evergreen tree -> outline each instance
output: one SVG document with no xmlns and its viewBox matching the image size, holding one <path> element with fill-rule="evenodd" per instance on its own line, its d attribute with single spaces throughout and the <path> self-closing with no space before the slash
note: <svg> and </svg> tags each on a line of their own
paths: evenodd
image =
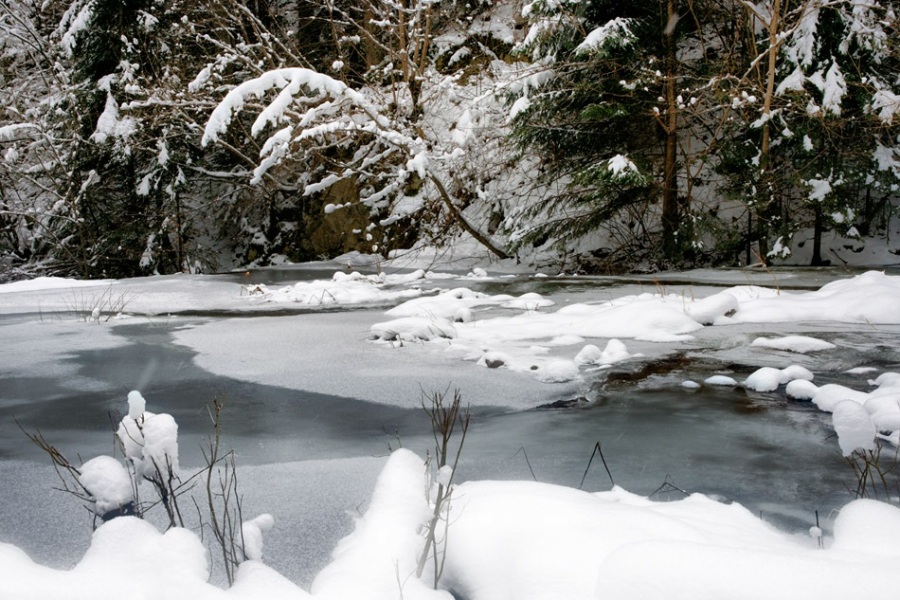
<svg viewBox="0 0 900 600">
<path fill-rule="evenodd" d="M 529 216 L 545 215 L 545 220 L 525 233 L 520 243 L 540 244 L 549 241 L 572 248 L 572 238 L 582 238 L 581 250 L 596 253 L 600 239 L 590 240 L 590 235 L 601 230 L 628 255 L 620 261 L 631 264 L 643 258 L 653 265 L 679 265 L 695 251 L 688 188 L 688 164 L 693 152 L 683 141 L 684 131 L 699 124 L 698 111 L 713 95 L 715 77 L 696 67 L 706 56 L 688 56 L 679 49 L 691 43 L 699 48 L 716 33 L 704 31 L 699 3 L 691 3 L 692 13 L 673 0 L 664 0 L 648 4 L 574 0 L 561 3 L 536 1 L 525 8 L 533 27 L 521 47 L 535 60 L 549 65 L 547 83 L 527 91 L 515 121 L 514 141 L 520 149 L 539 152 L 544 159 L 545 181 L 556 181 L 563 190 L 530 207 Z M 708 145 L 715 136 L 692 133 Z"/>
<path fill-rule="evenodd" d="M 720 169 L 731 177 L 733 190 L 749 201 L 762 261 L 789 255 L 792 237 L 801 229 L 813 230 L 812 264 L 823 264 L 822 231 L 832 229 L 851 237 L 859 237 L 859 227 L 870 228 L 875 204 L 895 198 L 898 172 L 896 168 L 898 126 L 896 85 L 897 55 L 889 41 L 898 34 L 896 16 L 889 4 L 848 0 L 837 2 L 806 1 L 790 7 L 777 2 L 754 10 L 753 17 L 760 23 L 759 54 L 752 62 L 740 96 L 735 95 L 734 105 L 740 115 L 729 132 L 735 142 L 723 157 Z M 758 102 L 746 102 L 746 98 L 763 100 L 761 111 Z"/>
</svg>

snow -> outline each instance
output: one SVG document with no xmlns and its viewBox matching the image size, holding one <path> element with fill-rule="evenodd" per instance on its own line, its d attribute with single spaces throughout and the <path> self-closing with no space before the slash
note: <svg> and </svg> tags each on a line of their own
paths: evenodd
<svg viewBox="0 0 900 600">
<path fill-rule="evenodd" d="M 838 436 L 838 440 L 843 456 L 850 456 L 855 450 L 875 450 L 875 443 L 876 427 L 867 409 L 858 403 L 851 400 L 843 400 L 835 404 L 832 415 L 834 427 Z"/>
<path fill-rule="evenodd" d="M 588 33 L 584 40 L 576 47 L 575 54 L 580 54 L 603 53 L 611 47 L 619 46 L 624 47 L 631 43 L 636 39 L 634 35 L 630 30 L 631 20 L 624 18 L 616 18 L 612 20 Z"/>
<path fill-rule="evenodd" d="M 877 271 L 869 271 L 863 274 L 829 283 L 816 291 L 794 294 L 783 293 L 741 302 L 739 310 L 733 316 L 717 319 L 716 324 L 758 322 L 781 323 L 795 321 L 832 321 L 853 323 L 892 324 L 900 323 L 900 313 L 897 309 L 897 299 L 900 295 L 900 277 L 889 276 Z M 733 289 L 725 293 L 733 293 Z"/>
<path fill-rule="evenodd" d="M 777 338 L 771 338 L 761 337 L 754 340 L 751 345 L 755 347 L 768 348 L 804 354 L 807 353 L 828 350 L 836 348 L 836 345 L 826 341 L 804 336 L 785 336 Z"/>
<path fill-rule="evenodd" d="M 118 599 L 126 589 L 130 597 L 194 598 L 198 600 L 226 598 L 347 598 L 394 599 L 401 589 L 404 599 L 449 600 L 448 588 L 469 599 L 617 598 L 626 600 L 665 596 L 699 598 L 877 597 L 893 583 L 895 562 L 900 556 L 900 509 L 874 500 L 855 500 L 845 506 L 835 520 L 833 536 L 821 550 L 814 539 L 783 534 L 737 503 L 722 503 L 698 493 L 678 501 L 655 502 L 618 488 L 596 493 L 531 481 L 470 481 L 454 487 L 446 520 L 446 562 L 438 591 L 433 589 L 429 568 L 422 579 L 415 577 L 417 561 L 424 547 L 420 529 L 433 514 L 425 492 L 425 464 L 414 452 L 395 450 L 381 471 L 366 510 L 357 517 L 354 530 L 335 547 L 329 565 L 318 574 L 308 594 L 256 559 L 241 563 L 234 586 L 226 591 L 208 583 L 208 553 L 195 533 L 178 527 L 161 534 L 153 525 L 133 517 L 117 518 L 97 528 L 89 550 L 74 568 L 59 570 L 37 565 L 11 544 L 0 544 L 0 561 L 5 573 L 0 580 L 0 595 L 39 600 L 55 598 Z"/>
<path fill-rule="evenodd" d="M 629 353 L 624 343 L 617 339 L 613 338 L 608 341 L 605 348 L 601 351 L 598 346 L 591 344 L 584 346 L 580 352 L 575 356 L 575 362 L 580 365 L 611 365 L 625 360 L 641 354 L 633 355 Z"/>
<path fill-rule="evenodd" d="M 132 482 L 128 473 L 119 461 L 109 456 L 98 456 L 86 462 L 80 467 L 78 479 L 81 484 L 89 493 L 93 501 L 93 510 L 96 515 L 102 516 L 110 512 L 123 507 L 134 500 Z"/>
<path fill-rule="evenodd" d="M 70 289 L 86 287 L 93 287 L 108 286 L 114 283 L 110 280 L 79 280 L 68 278 L 40 276 L 33 279 L 7 283 L 0 285 L 0 294 L 4 294 L 17 293 L 27 291 L 36 291 L 56 289 Z"/>
<path fill-rule="evenodd" d="M 384 285 L 394 285 L 412 282 L 425 277 L 425 272 L 418 271 L 409 276 L 364 276 L 357 272 L 346 274 L 342 272 L 335 273 L 331 281 L 318 280 L 310 282 L 300 282 L 294 285 L 272 290 L 263 284 L 250 285 L 246 287 L 247 294 L 256 302 L 292 303 L 309 306 L 343 305 L 341 306 L 387 303 L 397 300 L 419 296 L 422 291 L 417 289 L 405 289 L 393 291 L 384 289 Z"/>
<path fill-rule="evenodd" d="M 592 383 L 589 375 L 625 361 L 639 364 L 678 349 L 760 366 L 742 383 L 748 390 L 807 401 L 832 415 L 841 453 L 870 448 L 900 431 L 900 374 L 858 363 L 831 362 L 833 354 L 864 344 L 853 333 L 865 329 L 883 330 L 882 345 L 866 349 L 869 357 L 891 346 L 897 322 L 898 278 L 874 271 L 828 283 L 811 292 L 757 286 L 758 280 L 725 289 L 702 284 L 678 292 L 675 282 L 549 293 L 520 289 L 514 294 L 490 293 L 500 278 L 473 269 L 467 276 L 420 272 L 392 275 L 336 274 L 252 295 L 241 276 L 215 282 L 186 276 L 100 284 L 96 289 L 139 290 L 119 321 L 94 323 L 76 319 L 39 323 L 36 302 L 59 308 L 80 282 L 52 281 L 0 285 L 4 340 L 17 350 L 3 354 L 2 373 L 21 367 L 31 352 L 39 367 L 67 369 L 65 357 L 81 349 L 119 344 L 113 329 L 134 320 L 126 313 L 152 315 L 198 307 L 260 313 L 256 316 L 175 318 L 174 340 L 198 352 L 195 361 L 229 377 L 407 406 L 414 403 L 397 387 L 400 372 L 422 364 L 423 387 L 454 377 L 483 399 L 513 408 L 530 408 L 548 395 L 538 388 L 580 391 Z M 87 552 L 73 569 L 40 566 L 12 544 L 0 543 L 0 597 L 37 599 L 146 597 L 181 598 L 411 598 L 449 600 L 453 595 L 474 600 L 500 598 L 645 598 L 878 597 L 893 584 L 900 547 L 900 509 L 883 503 L 859 499 L 842 508 L 820 550 L 817 538 L 782 533 L 736 502 L 726 503 L 698 493 L 677 501 L 659 502 L 618 489 L 593 493 L 547 483 L 479 480 L 453 484 L 451 502 L 443 508 L 438 548 L 447 558 L 438 591 L 433 589 L 431 562 L 420 580 L 414 573 L 424 546 L 422 529 L 434 513 L 426 461 L 409 450 L 398 450 L 387 459 L 368 459 L 366 472 L 382 468 L 368 504 L 359 504 L 352 532 L 337 545 L 307 593 L 261 561 L 275 558 L 262 538 L 277 534 L 272 514 L 254 508 L 241 527 L 245 560 L 239 567 L 235 584 L 227 591 L 209 582 L 210 555 L 194 531 L 175 528 L 162 534 L 152 523 L 119 516 L 97 528 Z M 154 462 L 178 467 L 178 424 L 170 414 L 149 412 L 143 394 L 132 391 L 119 435 L 139 474 Z M 119 461 L 102 455 L 81 465 L 81 479 L 101 515 L 131 500 L 130 478 Z M 267 312 L 292 302 L 317 310 L 316 303 L 303 300 L 328 289 L 336 306 L 362 306 L 365 310 L 266 317 Z M 704 401 L 716 393 L 676 372 L 663 382 Z M 837 373 L 855 364 L 853 386 L 812 384 L 813 375 Z M 705 386 L 738 386 L 736 378 L 722 374 L 704 378 Z M 797 357 L 803 364 L 791 364 L 770 348 L 798 353 L 833 352 Z M 269 478 L 291 494 L 292 478 Z M 452 470 L 437 472 L 438 482 L 450 485 Z M 745 372 L 718 364 L 714 373 Z M 786 328 L 799 335 L 771 335 Z M 39 352 L 35 332 L 46 338 Z"/>
<path fill-rule="evenodd" d="M 716 375 L 708 378 L 703 381 L 708 385 L 728 387 L 735 387 L 740 384 L 733 378 L 728 376 L 720 375 Z"/>
<path fill-rule="evenodd" d="M 274 517 L 268 513 L 264 513 L 251 520 L 242 523 L 241 534 L 243 552 L 246 559 L 254 561 L 261 561 L 263 558 L 263 533 L 271 530 L 275 523 Z"/>
<path fill-rule="evenodd" d="M 759 392 L 769 392 L 775 390 L 781 385 L 789 383 L 795 380 L 800 380 L 811 381 L 813 378 L 813 374 L 803 367 L 796 365 L 792 365 L 783 369 L 778 369 L 770 367 L 763 367 L 752 373 L 743 383 L 744 387 Z"/>
<path fill-rule="evenodd" d="M 179 475 L 179 461 L 177 435 L 178 425 L 170 414 L 155 414 L 144 410 L 146 402 L 139 391 L 131 391 L 128 396 L 129 413 L 122 418 L 116 433 L 121 444 L 126 458 L 133 464 L 137 475 L 151 480 L 164 481 L 168 473 Z"/>
</svg>

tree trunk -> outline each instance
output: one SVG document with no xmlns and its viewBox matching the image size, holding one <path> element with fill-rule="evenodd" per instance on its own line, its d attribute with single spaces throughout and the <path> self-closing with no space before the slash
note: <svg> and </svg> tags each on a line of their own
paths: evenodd
<svg viewBox="0 0 900 600">
<path fill-rule="evenodd" d="M 666 79 L 665 96 L 667 107 L 667 119 L 665 125 L 666 138 L 665 142 L 664 169 L 662 191 L 662 214 L 664 254 L 669 261 L 680 262 L 682 251 L 682 242 L 678 236 L 681 215 L 678 200 L 677 165 L 677 92 L 676 88 L 677 72 L 676 40 L 675 31 L 677 16 L 677 0 L 667 0 L 667 23 L 664 30 L 666 47 Z"/>
<path fill-rule="evenodd" d="M 817 202 L 814 207 L 814 227 L 813 252 L 811 262 L 811 266 L 820 266 L 824 265 L 821 254 L 821 246 L 823 229 L 822 206 Z"/>
<path fill-rule="evenodd" d="M 453 217 L 461 227 L 481 244 L 496 256 L 502 259 L 510 258 L 509 254 L 498 248 L 483 234 L 468 223 L 454 204 L 442 182 L 435 175 L 429 175 L 430 178 L 439 192 L 439 194 Z"/>
<path fill-rule="evenodd" d="M 768 64 L 766 76 L 766 85 L 764 97 L 763 114 L 766 119 L 762 127 L 762 135 L 759 160 L 760 176 L 756 201 L 758 242 L 759 246 L 759 258 L 761 262 L 767 262 L 768 246 L 768 219 L 773 198 L 772 178 L 769 172 L 770 161 L 771 111 L 775 90 L 775 83 L 778 51 L 780 46 L 781 14 L 781 0 L 775 0 L 772 4 L 772 13 L 766 28 L 769 35 Z"/>
</svg>

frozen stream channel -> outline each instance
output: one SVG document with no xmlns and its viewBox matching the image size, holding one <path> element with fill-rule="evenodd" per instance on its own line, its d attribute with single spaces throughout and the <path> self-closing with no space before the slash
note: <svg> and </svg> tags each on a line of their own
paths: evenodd
<svg viewBox="0 0 900 600">
<path fill-rule="evenodd" d="M 266 284 L 272 289 L 302 281 L 330 277 L 337 265 L 226 276 L 168 277 L 0 294 L 0 541 L 15 543 L 45 565 L 66 566 L 78 560 L 90 540 L 90 519 L 73 499 L 50 489 L 58 484 L 48 461 L 18 429 L 39 430 L 71 459 L 112 452 L 110 416 L 124 412 L 127 391 L 140 388 L 151 411 L 171 413 L 178 422 L 181 462 L 188 470 L 201 464 L 200 448 L 210 431 L 206 407 L 213 398 L 224 399 L 224 443 L 235 449 L 246 513 L 271 512 L 277 527 L 266 539 L 270 565 L 306 588 L 337 541 L 352 528 L 351 516 L 364 506 L 390 447 L 401 445 L 423 455 L 431 446 L 431 433 L 420 405 L 422 392 L 458 388 L 472 406 L 473 420 L 457 476 L 463 479 L 530 479 L 578 487 L 596 442 L 600 443 L 614 482 L 637 494 L 651 495 L 667 480 L 680 488 L 735 500 L 781 526 L 801 531 L 846 502 L 852 480 L 834 438 L 829 414 L 785 397 L 784 388 L 768 393 L 708 385 L 689 390 L 681 384 L 721 374 L 741 381 L 760 366 L 802 365 L 815 373 L 815 382 L 865 386 L 866 377 L 845 372 L 855 367 L 897 371 L 899 325 L 862 326 L 834 322 L 748 323 L 700 329 L 689 339 L 667 342 L 624 340 L 633 357 L 606 368 L 584 368 L 578 380 L 545 384 L 526 373 L 486 368 L 428 343 L 376 343 L 369 340 L 371 325 L 388 320 L 384 311 L 401 300 L 324 311 L 259 301 L 246 295 L 248 285 Z M 641 280 L 519 277 L 434 279 L 420 285 L 447 289 L 461 287 L 488 294 L 538 294 L 558 307 L 659 291 L 703 298 L 732 285 L 754 284 L 792 291 L 819 289 L 824 282 L 849 275 L 832 270 L 776 273 L 702 272 Z M 749 346 L 756 337 L 807 335 L 836 344 L 829 352 L 806 355 Z M 124 303 L 126 318 L 86 322 L 86 310 L 105 296 Z M 611 481 L 599 459 L 594 461 L 583 485 L 588 490 L 608 489 Z M 603 346 L 605 339 L 586 338 L 581 345 L 544 344 L 546 356 L 572 356 L 585 342 Z"/>
</svg>

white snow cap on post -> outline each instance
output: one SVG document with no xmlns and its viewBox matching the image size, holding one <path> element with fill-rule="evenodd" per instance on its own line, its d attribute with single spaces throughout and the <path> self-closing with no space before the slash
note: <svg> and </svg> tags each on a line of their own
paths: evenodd
<svg viewBox="0 0 900 600">
<path fill-rule="evenodd" d="M 273 526 L 275 521 L 272 515 L 264 513 L 251 520 L 242 523 L 242 546 L 245 558 L 249 560 L 261 561 L 263 553 L 263 533 L 270 530 Z"/>
<path fill-rule="evenodd" d="M 130 391 L 127 397 L 127 400 L 129 407 L 128 417 L 134 420 L 138 419 L 144 414 L 146 406 L 146 402 L 142 395 L 139 391 Z"/>
<path fill-rule="evenodd" d="M 842 400 L 835 405 L 832 418 L 834 427 L 837 434 L 843 456 L 849 456 L 856 450 L 874 450 L 875 444 L 876 429 L 873 421 L 869 413 L 863 405 L 852 400 Z"/>
</svg>

